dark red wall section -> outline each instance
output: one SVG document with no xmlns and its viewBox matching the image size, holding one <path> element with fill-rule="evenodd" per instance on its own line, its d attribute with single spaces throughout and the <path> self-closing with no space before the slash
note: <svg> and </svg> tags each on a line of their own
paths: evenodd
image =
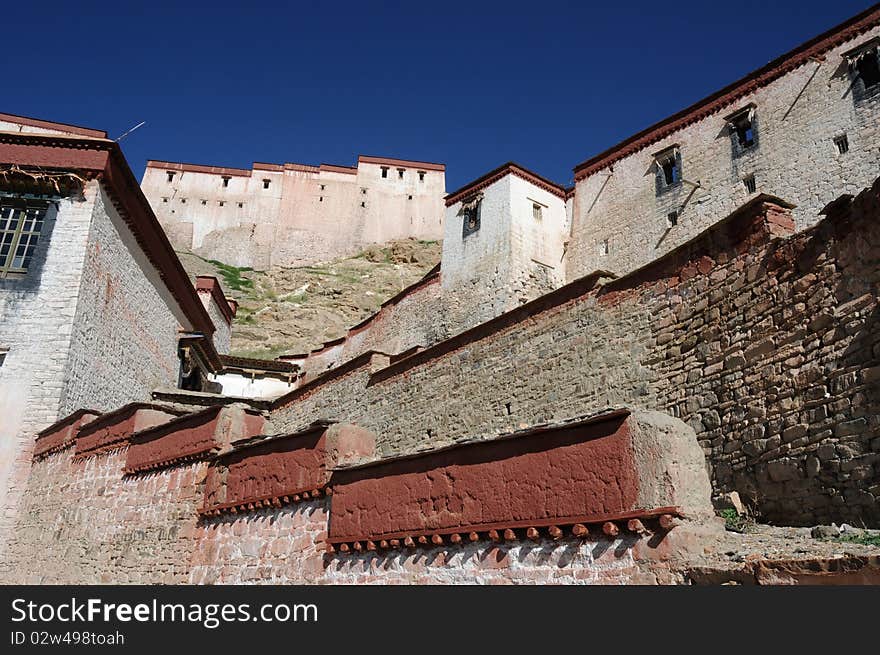
<svg viewBox="0 0 880 655">
<path fill-rule="evenodd" d="M 73 444 L 78 430 L 82 426 L 87 424 L 99 416 L 98 412 L 86 410 L 78 410 L 39 433 L 36 440 L 34 450 L 34 457 L 39 458 Z"/>
<path fill-rule="evenodd" d="M 105 415 L 80 429 L 76 439 L 76 457 L 83 457 L 126 445 L 131 435 L 135 432 L 166 423 L 179 415 L 155 409 L 148 405 L 133 404 L 124 407 L 110 414 Z"/>
<path fill-rule="evenodd" d="M 328 538 L 334 542 L 397 537 L 429 532 L 453 532 L 521 525 L 546 525 L 597 520 L 636 509 L 638 481 L 626 417 L 617 416 L 606 420 L 499 440 L 464 445 L 439 452 L 353 469 L 335 471 L 331 481 L 333 491 Z"/>
<path fill-rule="evenodd" d="M 136 434 L 131 437 L 131 444 L 127 454 L 125 472 L 130 473 L 148 470 L 172 463 L 186 458 L 202 456 L 219 449 L 223 444 L 217 439 L 218 423 L 221 407 L 216 407 L 209 410 L 186 416 L 157 427 Z"/>
<path fill-rule="evenodd" d="M 241 448 L 220 457 L 209 470 L 206 485 L 205 510 L 220 509 L 254 501 L 289 496 L 322 489 L 330 479 L 326 464 L 326 429 L 321 427 L 309 432 L 275 438 Z"/>
</svg>

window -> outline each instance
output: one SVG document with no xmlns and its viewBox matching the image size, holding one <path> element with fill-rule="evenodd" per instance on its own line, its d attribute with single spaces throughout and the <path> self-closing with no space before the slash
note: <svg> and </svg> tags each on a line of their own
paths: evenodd
<svg viewBox="0 0 880 655">
<path fill-rule="evenodd" d="M 610 253 L 609 239 L 605 239 L 599 243 L 599 256 L 606 256 Z"/>
<path fill-rule="evenodd" d="M 542 206 L 538 203 L 533 202 L 532 206 L 533 212 L 533 216 L 534 220 L 538 221 L 542 221 Z"/>
<path fill-rule="evenodd" d="M 748 194 L 756 192 L 756 182 L 754 174 L 747 176 L 743 178 L 743 183 Z"/>
<path fill-rule="evenodd" d="M 677 147 L 672 147 L 660 152 L 655 155 L 656 169 L 656 190 L 658 196 L 680 185 L 682 177 L 682 169 L 681 156 Z"/>
<path fill-rule="evenodd" d="M 223 176 L 222 179 L 222 186 L 225 188 L 229 186 L 230 177 L 228 176 Z"/>
<path fill-rule="evenodd" d="M 263 184 L 263 189 L 268 189 L 270 185 L 270 180 L 268 179 L 264 179 L 262 180 Z"/>
<path fill-rule="evenodd" d="M 169 198 L 165 197 L 163 197 L 162 200 L 163 203 L 167 203 L 169 202 Z"/>
<path fill-rule="evenodd" d="M 181 201 L 180 199 L 181 204 L 185 204 L 186 202 L 186 198 L 181 198 Z"/>
<path fill-rule="evenodd" d="M 877 51 L 873 50 L 873 56 L 862 56 L 857 64 L 858 74 L 866 88 L 870 88 L 880 84 L 880 62 L 878 62 Z"/>
<path fill-rule="evenodd" d="M 3 366 L 5 360 L 8 353 L 9 352 L 7 348 L 0 348 L 0 366 Z"/>
<path fill-rule="evenodd" d="M 361 203 L 361 207 L 364 208 L 365 208 L 365 203 L 363 200 Z"/>
<path fill-rule="evenodd" d="M 0 278 L 6 277 L 11 273 L 25 273 L 29 267 L 41 233 L 48 205 L 44 203 L 37 204 L 13 203 L 0 205 Z"/>
<path fill-rule="evenodd" d="M 361 194 L 364 195 L 367 193 L 367 189 L 365 188 L 361 188 Z"/>
<path fill-rule="evenodd" d="M 388 167 L 381 167 L 381 177 L 383 178 L 387 178 L 388 176 Z"/>
<path fill-rule="evenodd" d="M 404 177 L 404 170 L 406 169 L 398 169 L 398 177 L 399 179 L 403 179 Z"/>
<path fill-rule="evenodd" d="M 323 196 L 320 196 L 319 198 L 319 202 L 323 202 Z"/>
<path fill-rule="evenodd" d="M 678 222 L 679 215 L 677 211 L 672 211 L 667 214 L 667 227 L 670 228 L 676 226 Z"/>
<path fill-rule="evenodd" d="M 174 179 L 175 173 L 176 172 L 168 171 L 167 174 L 167 181 L 168 183 L 172 183 Z"/>
<path fill-rule="evenodd" d="M 843 54 L 843 57 L 848 60 L 850 73 L 852 80 L 853 97 L 855 102 L 880 94 L 880 37 L 876 37 Z"/>
<path fill-rule="evenodd" d="M 834 143 L 838 150 L 839 154 L 844 154 L 848 152 L 849 148 L 847 135 L 844 134 L 834 138 Z"/>
<path fill-rule="evenodd" d="M 419 181 L 420 182 L 424 182 L 425 176 L 425 171 L 418 171 Z"/>
<path fill-rule="evenodd" d="M 225 201 L 219 201 L 219 206 L 221 207 L 225 206 Z"/>
<path fill-rule="evenodd" d="M 237 202 L 238 208 L 243 208 L 243 202 L 239 202 L 238 204 Z"/>
<path fill-rule="evenodd" d="M 753 149 L 758 146 L 757 129 L 757 119 L 755 111 L 755 106 L 752 104 L 728 116 L 726 119 L 732 143 L 733 156 L 737 157 Z"/>
<path fill-rule="evenodd" d="M 412 200 L 413 198 L 413 196 L 412 195 L 408 195 L 408 200 Z"/>
<path fill-rule="evenodd" d="M 325 185 L 323 184 L 320 185 L 320 190 L 325 190 Z"/>
<path fill-rule="evenodd" d="M 207 204 L 207 200 L 203 199 L 201 201 L 201 205 L 203 205 L 203 206 Z"/>
<path fill-rule="evenodd" d="M 480 229 L 482 193 L 477 195 L 463 201 L 459 214 L 463 217 L 462 230 L 462 234 L 463 238 L 468 236 L 476 232 Z"/>
</svg>

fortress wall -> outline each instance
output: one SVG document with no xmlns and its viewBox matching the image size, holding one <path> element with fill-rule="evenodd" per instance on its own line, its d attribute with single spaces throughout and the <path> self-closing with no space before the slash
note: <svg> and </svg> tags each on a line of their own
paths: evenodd
<svg viewBox="0 0 880 655">
<path fill-rule="evenodd" d="M 752 197 L 742 179 L 750 174 L 755 176 L 756 192 L 782 197 L 796 206 L 793 214 L 798 231 L 817 222 L 824 202 L 843 193 L 856 193 L 874 180 L 880 167 L 880 93 L 866 94 L 860 81 L 853 79 L 843 53 L 880 35 L 880 10 L 875 9 L 848 27 L 809 43 L 746 78 L 735 91 L 723 90 L 701 108 L 689 109 L 633 138 L 635 145 L 618 146 L 575 169 L 574 229 L 567 257 L 570 280 L 601 268 L 623 275 L 673 250 Z M 755 104 L 757 146 L 737 155 L 725 117 L 751 103 Z M 654 154 L 676 144 L 681 154 L 683 182 L 669 192 L 656 194 Z M 846 133 L 850 150 L 841 155 L 833 139 Z M 667 223 L 668 212 L 679 212 L 678 224 L 670 228 Z M 609 240 L 609 254 L 600 254 L 600 243 Z"/>
<path fill-rule="evenodd" d="M 279 165 L 255 163 L 252 169 L 236 169 L 154 161 L 148 162 L 141 187 L 176 248 L 191 250 L 204 257 L 234 265 L 265 269 L 273 265 L 298 265 L 327 260 L 352 253 L 367 244 L 408 237 L 441 239 L 446 175 L 442 165 L 361 156 L 357 167 L 290 164 Z"/>
<path fill-rule="evenodd" d="M 190 553 L 193 548 L 198 508 L 203 501 L 203 481 L 207 464 L 202 462 L 166 469 L 146 475 L 122 477 L 127 447 L 78 460 L 73 459 L 74 451 L 72 447 L 33 463 L 27 492 L 23 499 L 15 531 L 5 556 L 0 563 L 0 578 L 5 583 L 42 584 L 153 583 L 182 583 L 188 579 Z"/>
<path fill-rule="evenodd" d="M 716 493 L 736 489 L 769 520 L 801 524 L 832 520 L 880 524 L 876 501 L 880 436 L 876 366 L 880 361 L 880 327 L 876 326 L 878 229 L 880 182 L 849 205 L 845 198 L 837 212 L 812 230 L 783 239 L 794 227 L 783 206 L 759 199 L 651 267 L 593 291 L 589 279 L 576 282 L 478 327 L 383 368 L 381 356 L 352 362 L 342 375 L 329 377 L 278 400 L 270 430 L 279 434 L 302 428 L 316 417 L 353 422 L 375 433 L 380 454 L 395 455 L 476 438 L 490 438 L 522 426 L 559 420 L 618 404 L 668 411 L 693 426 L 706 453 Z"/>
</svg>

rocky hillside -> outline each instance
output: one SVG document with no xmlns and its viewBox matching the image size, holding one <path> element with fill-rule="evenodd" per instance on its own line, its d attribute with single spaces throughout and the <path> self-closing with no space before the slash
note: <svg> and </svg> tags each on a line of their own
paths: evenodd
<svg viewBox="0 0 880 655">
<path fill-rule="evenodd" d="M 344 335 L 348 328 L 378 310 L 382 302 L 421 278 L 440 261 L 440 242 L 408 239 L 370 247 L 357 255 L 321 264 L 297 267 L 274 267 L 266 272 L 231 266 L 184 252 L 177 253 L 190 275 L 214 275 L 220 280 L 227 295 L 240 303 L 232 334 L 232 355 L 270 359 L 280 354 L 305 352 Z"/>
</svg>

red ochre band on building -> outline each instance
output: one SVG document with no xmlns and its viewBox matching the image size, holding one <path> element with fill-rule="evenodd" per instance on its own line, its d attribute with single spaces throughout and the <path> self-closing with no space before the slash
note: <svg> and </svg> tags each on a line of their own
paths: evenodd
<svg viewBox="0 0 880 655">
<path fill-rule="evenodd" d="M 132 474 L 161 468 L 181 462 L 197 460 L 217 454 L 232 441 L 239 438 L 259 434 L 264 424 L 264 417 L 253 409 L 230 406 L 214 406 L 198 412 L 184 416 L 132 435 L 126 461 L 125 474 Z"/>
<path fill-rule="evenodd" d="M 49 455 L 74 445 L 77 433 L 80 428 L 96 418 L 101 413 L 96 410 L 80 409 L 43 430 L 36 436 L 33 459 L 41 459 Z"/>
<path fill-rule="evenodd" d="M 233 444 L 233 450 L 218 457 L 208 470 L 205 491 L 205 502 L 201 513 L 207 515 L 253 510 L 265 506 L 280 506 L 320 497 L 328 484 L 330 472 L 326 464 L 328 455 L 326 446 L 328 422 L 318 422 L 300 432 L 279 437 L 250 439 Z"/>
<path fill-rule="evenodd" d="M 509 437 L 454 446 L 449 449 L 334 471 L 331 483 L 333 491 L 328 534 L 329 544 L 389 543 L 398 540 L 439 545 L 447 534 L 453 543 L 483 538 L 512 540 L 524 536 L 539 537 L 538 529 L 673 514 L 679 513 L 675 507 L 638 507 L 639 481 L 626 409 L 562 426 L 552 426 L 513 434 Z M 578 528 L 581 537 L 588 533 Z"/>
<path fill-rule="evenodd" d="M 130 437 L 136 432 L 163 424 L 187 412 L 183 410 L 175 410 L 162 406 L 149 403 L 131 403 L 111 412 L 107 413 L 80 427 L 76 436 L 76 445 L 75 458 L 82 458 L 117 449 L 128 445 Z"/>
</svg>

